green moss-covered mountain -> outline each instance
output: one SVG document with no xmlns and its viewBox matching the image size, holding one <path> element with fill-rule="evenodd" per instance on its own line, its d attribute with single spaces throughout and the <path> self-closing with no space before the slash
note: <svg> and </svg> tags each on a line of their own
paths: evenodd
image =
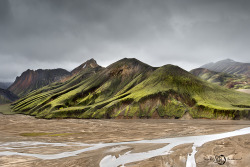
<svg viewBox="0 0 250 167">
<path fill-rule="evenodd" d="M 85 70 L 85 68 L 102 68 L 102 67 L 98 65 L 94 59 L 90 59 L 74 69 L 70 72 L 64 69 L 47 69 L 29 70 L 29 69 L 22 73 L 20 77 L 17 77 L 15 81 L 8 89 L 10 91 L 17 95 L 17 96 L 22 97 L 33 91 L 48 85 L 55 82 L 66 82 L 66 81 L 71 79 L 80 73 L 80 72 Z"/>
<path fill-rule="evenodd" d="M 62 83 L 54 83 L 32 92 L 16 102 L 12 106 L 12 110 L 16 112 L 32 115 L 41 118 L 160 118 L 180 118 L 184 115 L 189 114 L 194 118 L 231 119 L 250 118 L 250 96 L 246 94 L 227 89 L 201 80 L 195 76 L 177 66 L 171 65 L 167 65 L 157 68 L 152 67 L 135 59 L 129 59 L 125 58 L 112 64 L 106 68 L 102 68 L 98 66 L 90 66 L 86 67 L 73 77 Z"/>
</svg>

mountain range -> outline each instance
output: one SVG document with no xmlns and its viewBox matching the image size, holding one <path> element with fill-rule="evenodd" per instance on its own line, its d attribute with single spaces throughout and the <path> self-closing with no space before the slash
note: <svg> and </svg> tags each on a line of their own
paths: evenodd
<svg viewBox="0 0 250 167">
<path fill-rule="evenodd" d="M 215 63 L 211 63 L 207 64 L 204 65 L 199 68 L 191 70 L 190 73 L 201 78 L 202 79 L 207 81 L 213 83 L 229 88 L 238 89 L 250 89 L 250 63 L 244 63 L 236 62 L 230 59 L 226 59 L 226 60 L 219 61 Z"/>
<path fill-rule="evenodd" d="M 177 66 L 171 65 L 165 65 L 161 67 L 153 67 L 135 59 L 124 58 L 104 68 L 100 66 L 92 59 L 84 63 L 72 71 L 63 81 L 55 82 L 33 91 L 12 104 L 12 110 L 18 113 L 33 115 L 40 118 L 135 118 L 180 118 L 187 115 L 196 118 L 231 119 L 250 118 L 250 95 L 225 88 L 206 82 Z M 230 69 L 231 74 L 240 73 L 242 72 Z"/>
<path fill-rule="evenodd" d="M 5 82 L 0 83 L 0 88 L 4 89 L 8 89 L 3 92 L 14 95 L 18 95 L 14 97 L 22 97 L 33 91 L 53 83 L 56 82 L 65 82 L 70 79 L 77 75 L 86 69 L 91 68 L 89 67 L 98 69 L 102 68 L 102 67 L 98 65 L 94 59 L 90 59 L 84 63 L 74 69 L 70 72 L 64 69 L 47 69 L 29 70 L 29 69 L 21 74 L 21 76 L 17 77 L 14 83 L 3 83 Z M 3 97 L 0 99 L 0 103 L 7 103 L 12 102 L 18 98 L 14 98 L 4 99 Z M 8 96 L 3 96 L 5 97 L 10 97 Z"/>
<path fill-rule="evenodd" d="M 17 77 L 15 81 L 8 89 L 10 91 L 20 97 L 21 97 L 37 89 L 47 85 L 56 81 L 58 81 L 70 75 L 70 74 L 67 70 L 61 69 L 48 69 L 44 70 L 40 69 L 34 71 L 29 69 L 28 70 L 22 73 L 20 77 Z"/>
<path fill-rule="evenodd" d="M 215 63 L 209 63 L 204 65 L 199 68 L 202 68 L 209 69 L 209 70 L 217 72 L 221 72 L 229 74 L 238 74 L 236 75 L 242 74 L 247 76 L 250 77 L 250 63 L 245 63 L 237 62 L 233 60 L 229 59 L 224 59 L 226 60 L 222 60 Z"/>
<path fill-rule="evenodd" d="M 90 59 L 76 68 L 69 72 L 67 70 L 63 69 L 48 69 L 42 70 L 44 69 L 32 70 L 28 70 L 22 73 L 20 77 L 17 77 L 15 81 L 8 89 L 10 91 L 17 95 L 17 96 L 22 97 L 31 92 L 35 90 L 50 84 L 54 82 L 64 82 L 70 79 L 85 69 L 83 68 L 87 68 L 91 67 L 96 68 L 100 68 L 102 67 L 98 65 L 94 59 Z"/>
</svg>

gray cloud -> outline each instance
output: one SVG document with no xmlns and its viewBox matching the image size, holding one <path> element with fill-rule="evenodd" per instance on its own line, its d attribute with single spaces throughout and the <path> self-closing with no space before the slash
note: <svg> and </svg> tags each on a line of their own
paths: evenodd
<svg viewBox="0 0 250 167">
<path fill-rule="evenodd" d="M 141 0 L 63 0 L 0 0 L 0 81 L 13 81 L 16 76 L 21 74 L 25 69 L 52 68 L 62 67 L 70 70 L 90 58 L 96 59 L 99 64 L 105 66 L 123 57 L 135 57 L 153 66 L 158 66 L 171 63 L 179 65 L 188 70 L 192 69 L 211 61 L 215 61 L 227 58 L 233 59 L 237 61 L 250 62 L 249 50 L 250 36 L 249 30 L 250 28 L 250 1 L 244 0 Z"/>
</svg>

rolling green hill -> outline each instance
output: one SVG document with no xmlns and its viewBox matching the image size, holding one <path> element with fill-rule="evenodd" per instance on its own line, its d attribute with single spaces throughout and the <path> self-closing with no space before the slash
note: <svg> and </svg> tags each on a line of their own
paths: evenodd
<svg viewBox="0 0 250 167">
<path fill-rule="evenodd" d="M 167 65 L 157 68 L 152 67 L 135 59 L 129 59 L 125 58 L 114 63 L 106 68 L 102 68 L 94 66 L 87 67 L 74 77 L 62 83 L 55 83 L 34 91 L 16 102 L 12 106 L 12 110 L 18 113 L 33 115 L 40 118 L 134 118 L 180 118 L 185 114 L 189 114 L 194 118 L 231 119 L 250 118 L 250 96 L 246 94 L 227 89 L 201 80 L 190 73 L 177 66 L 171 65 Z"/>
</svg>

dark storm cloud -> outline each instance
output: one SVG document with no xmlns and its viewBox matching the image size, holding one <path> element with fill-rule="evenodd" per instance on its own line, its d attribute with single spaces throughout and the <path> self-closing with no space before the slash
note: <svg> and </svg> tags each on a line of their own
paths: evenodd
<svg viewBox="0 0 250 167">
<path fill-rule="evenodd" d="M 70 70 L 82 62 L 90 58 L 96 59 L 101 65 L 105 66 L 112 62 L 124 57 L 135 57 L 154 66 L 158 66 L 170 63 L 179 65 L 189 70 L 211 61 L 215 61 L 226 58 L 234 59 L 240 61 L 250 62 L 249 54 L 250 32 L 250 2 L 246 0 L 134 0 L 0 0 L 0 80 L 13 80 L 15 77 L 28 68 L 34 69 L 41 68 L 51 68 L 62 67 Z"/>
</svg>

